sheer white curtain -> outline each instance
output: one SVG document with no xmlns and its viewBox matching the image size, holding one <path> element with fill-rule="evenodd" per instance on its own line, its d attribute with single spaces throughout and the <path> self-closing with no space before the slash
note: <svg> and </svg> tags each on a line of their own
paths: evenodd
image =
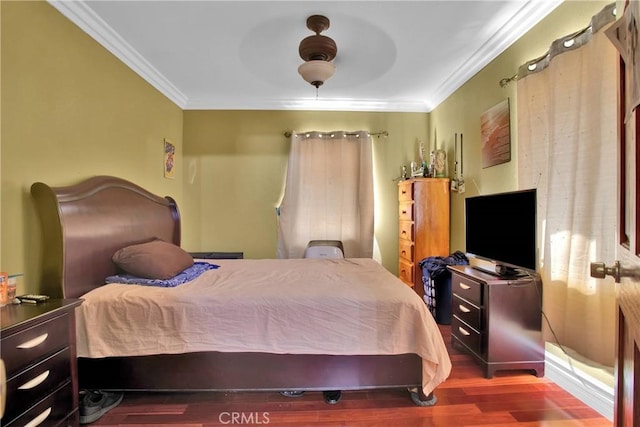
<svg viewBox="0 0 640 427">
<path fill-rule="evenodd" d="M 598 363 L 613 367 L 615 356 L 615 288 L 612 280 L 596 280 L 590 277 L 590 262 L 603 260 L 609 262 L 613 260 L 615 244 L 617 174 L 616 151 L 617 53 L 603 31 L 580 35 L 582 46 L 568 51 L 563 40 L 555 42 L 550 51 L 551 55 L 543 60 L 548 68 L 517 80 L 518 145 L 518 178 L 520 188 L 537 188 L 539 237 L 539 268 L 544 284 L 543 304 L 544 310 L 561 344 Z M 547 328 L 544 339 L 551 342 L 556 341 Z M 563 50 L 562 55 L 553 56 Z"/>
<path fill-rule="evenodd" d="M 278 258 L 302 258 L 309 240 L 342 240 L 346 257 L 372 257 L 373 243 L 374 208 L 371 137 L 367 131 L 352 132 L 351 131 L 292 133 L 284 197 L 279 208 L 278 225 Z"/>
</svg>

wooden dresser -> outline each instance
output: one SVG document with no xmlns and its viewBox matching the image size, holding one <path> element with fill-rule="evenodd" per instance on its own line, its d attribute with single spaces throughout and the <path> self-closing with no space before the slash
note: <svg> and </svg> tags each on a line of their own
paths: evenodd
<svg viewBox="0 0 640 427">
<path fill-rule="evenodd" d="M 420 297 L 424 299 L 424 289 L 422 279 L 422 272 L 418 265 L 422 259 L 432 256 L 449 256 L 450 220 L 450 180 L 446 178 L 413 178 L 399 183 L 398 187 L 399 191 L 399 255 L 398 276 L 405 283 L 413 288 Z"/>
<path fill-rule="evenodd" d="M 45 426 L 75 426 L 79 425 L 77 367 L 75 341 L 75 321 L 74 308 L 80 304 L 80 300 L 51 299 L 43 303 L 33 304 L 8 305 L 0 309 L 1 327 L 0 354 L 4 363 L 6 384 L 6 396 L 4 412 L 0 420 L 4 427 L 32 425 Z"/>
</svg>

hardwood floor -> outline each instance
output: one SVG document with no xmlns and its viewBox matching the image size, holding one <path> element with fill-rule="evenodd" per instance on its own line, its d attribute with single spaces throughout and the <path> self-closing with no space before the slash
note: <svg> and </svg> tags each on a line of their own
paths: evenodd
<svg viewBox="0 0 640 427">
<path fill-rule="evenodd" d="M 415 406 L 405 390 L 345 391 L 339 404 L 329 405 L 324 402 L 320 392 L 309 392 L 298 398 L 285 397 L 276 392 L 253 392 L 231 393 L 214 392 L 192 393 L 126 393 L 122 403 L 91 425 L 96 426 L 172 426 L 201 427 L 243 424 L 247 425 L 335 427 L 355 426 L 360 427 L 387 426 L 443 426 L 447 427 L 470 426 L 612 426 L 611 422 L 547 379 L 538 378 L 527 372 L 497 372 L 492 380 L 483 379 L 480 367 L 470 356 L 450 347 L 449 326 L 440 326 L 451 356 L 453 367 L 450 378 L 436 389 L 438 403 L 432 407 L 424 408 Z"/>
</svg>

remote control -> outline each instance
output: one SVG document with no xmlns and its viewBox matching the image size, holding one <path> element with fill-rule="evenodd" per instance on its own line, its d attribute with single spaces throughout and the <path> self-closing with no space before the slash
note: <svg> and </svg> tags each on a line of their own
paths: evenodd
<svg viewBox="0 0 640 427">
<path fill-rule="evenodd" d="M 31 294 L 25 294 L 27 295 L 22 295 L 17 297 L 21 302 L 32 303 L 37 303 L 45 301 L 49 299 L 49 296 L 45 295 Z"/>
</svg>

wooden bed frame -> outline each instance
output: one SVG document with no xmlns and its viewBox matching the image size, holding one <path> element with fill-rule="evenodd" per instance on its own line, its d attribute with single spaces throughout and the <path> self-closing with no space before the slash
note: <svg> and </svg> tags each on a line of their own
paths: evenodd
<svg viewBox="0 0 640 427">
<path fill-rule="evenodd" d="M 78 358 L 79 383 L 80 389 L 177 391 L 182 390 L 232 391 L 251 390 L 346 390 L 380 388 L 416 388 L 420 392 L 410 394 L 416 404 L 433 402 L 432 395 L 425 396 L 421 388 L 421 359 L 417 354 L 352 356 L 251 353 L 198 352 L 186 354 L 104 358 L 100 359 Z M 170 197 L 159 197 L 132 183 L 115 177 L 97 176 L 73 186 L 52 188 L 42 183 L 32 184 L 31 191 L 41 220 L 43 240 L 43 292 L 56 297 L 77 298 L 103 284 L 106 277 L 117 272 L 111 258 L 115 251 L 125 246 L 148 241 L 156 237 L 179 245 L 181 233 L 180 217 L 176 202 Z"/>
</svg>

